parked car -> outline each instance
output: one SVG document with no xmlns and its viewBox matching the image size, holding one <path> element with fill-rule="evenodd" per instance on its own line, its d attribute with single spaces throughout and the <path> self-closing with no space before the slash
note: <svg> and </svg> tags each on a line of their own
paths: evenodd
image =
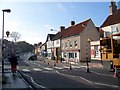
<svg viewBox="0 0 120 90">
<path fill-rule="evenodd" d="M 35 54 L 33 55 L 32 55 L 27 59 L 30 60 L 37 60 L 37 55 Z"/>
</svg>

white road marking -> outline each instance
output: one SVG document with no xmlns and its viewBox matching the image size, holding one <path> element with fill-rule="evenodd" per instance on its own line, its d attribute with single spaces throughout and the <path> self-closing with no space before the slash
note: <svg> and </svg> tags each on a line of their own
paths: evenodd
<svg viewBox="0 0 120 90">
<path fill-rule="evenodd" d="M 29 72 L 31 71 L 27 69 L 22 69 L 22 71 Z"/>
<path fill-rule="evenodd" d="M 87 79 L 80 76 L 79 75 L 80 78 L 91 84 L 95 84 L 100 85 L 111 87 L 117 88 L 120 87 L 116 85 L 112 85 L 101 83 L 97 82 L 93 82 Z M 64 74 L 57 71 L 55 72 L 59 74 L 59 75 L 63 75 L 68 76 L 77 77 L 73 75 Z"/>
<path fill-rule="evenodd" d="M 95 72 L 91 70 L 91 72 L 96 74 L 105 76 L 109 76 L 113 77 L 113 75 L 106 74 L 98 73 L 100 72 Z"/>
<path fill-rule="evenodd" d="M 72 66 L 72 68 L 81 68 L 78 66 Z"/>
<path fill-rule="evenodd" d="M 4 65 L 4 68 L 8 69 L 12 67 L 10 66 Z"/>
<path fill-rule="evenodd" d="M 71 67 L 65 66 L 62 67 L 69 69 Z"/>
<path fill-rule="evenodd" d="M 42 71 L 42 69 L 37 68 L 33 68 L 33 70 L 38 71 Z"/>
<path fill-rule="evenodd" d="M 84 67 L 85 68 L 88 66 L 80 66 L 80 68 Z"/>
<path fill-rule="evenodd" d="M 34 81 L 32 77 L 26 74 L 24 74 L 25 76 L 30 77 L 30 78 L 32 82 L 33 83 L 42 88 L 47 88 L 42 85 L 40 85 L 35 82 Z"/>
<path fill-rule="evenodd" d="M 53 68 L 44 67 L 43 69 L 48 70 L 53 70 Z"/>
</svg>

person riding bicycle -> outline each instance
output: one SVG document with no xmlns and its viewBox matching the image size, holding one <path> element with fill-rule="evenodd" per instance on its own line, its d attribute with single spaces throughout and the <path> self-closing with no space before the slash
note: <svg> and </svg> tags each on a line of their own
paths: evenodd
<svg viewBox="0 0 120 90">
<path fill-rule="evenodd" d="M 8 59 L 11 65 L 11 70 L 13 74 L 14 75 L 15 75 L 17 68 L 18 60 L 15 54 L 16 53 L 11 52 L 13 53 L 10 53 Z"/>
</svg>

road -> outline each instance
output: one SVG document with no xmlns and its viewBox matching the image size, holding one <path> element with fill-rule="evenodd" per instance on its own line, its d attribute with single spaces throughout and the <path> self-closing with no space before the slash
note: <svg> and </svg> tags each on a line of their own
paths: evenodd
<svg viewBox="0 0 120 90">
<path fill-rule="evenodd" d="M 45 88 L 50 88 L 48 89 L 53 90 L 57 88 L 74 88 L 75 89 L 82 88 L 80 89 L 85 88 L 87 89 L 88 88 L 92 90 L 93 90 L 93 87 L 96 90 L 98 89 L 103 90 L 105 89 L 103 88 L 110 88 L 110 90 L 115 89 L 115 90 L 119 87 L 118 84 L 119 81 L 114 78 L 110 76 L 96 75 L 98 74 L 92 73 L 87 73 L 83 70 L 86 68 L 82 67 L 84 68 L 77 68 L 73 70 L 70 70 L 66 67 L 57 67 L 56 65 L 56 67 L 49 65 L 45 64 L 41 61 L 31 61 L 27 60 L 26 56 L 22 58 L 24 59 L 23 60 L 19 62 L 19 70 L 25 74 L 27 76 L 31 77 L 34 83 L 35 83 L 39 86 L 41 86 Z"/>
</svg>

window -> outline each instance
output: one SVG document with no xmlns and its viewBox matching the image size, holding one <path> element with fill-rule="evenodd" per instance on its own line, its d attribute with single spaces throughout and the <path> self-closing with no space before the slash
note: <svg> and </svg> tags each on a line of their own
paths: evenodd
<svg viewBox="0 0 120 90">
<path fill-rule="evenodd" d="M 62 44 L 61 42 L 61 47 L 64 48 L 63 42 Z"/>
<path fill-rule="evenodd" d="M 72 42 L 69 42 L 70 47 L 72 47 Z"/>
<path fill-rule="evenodd" d="M 78 40 L 74 41 L 74 47 L 77 47 L 77 41 Z"/>
<path fill-rule="evenodd" d="M 66 41 L 65 46 L 66 49 L 68 47 L 68 43 Z"/>
<path fill-rule="evenodd" d="M 66 59 L 66 53 L 63 54 Z"/>
<path fill-rule="evenodd" d="M 74 58 L 74 53 L 69 53 L 69 58 Z"/>
<path fill-rule="evenodd" d="M 104 32 L 104 36 L 107 37 L 111 36 L 110 35 L 110 32 Z"/>
<path fill-rule="evenodd" d="M 111 33 L 114 34 L 115 34 L 119 32 L 118 28 L 114 26 L 112 26 L 111 29 Z"/>
<path fill-rule="evenodd" d="M 75 53 L 75 58 L 77 58 L 77 53 Z"/>
<path fill-rule="evenodd" d="M 59 41 L 57 39 L 56 44 L 59 44 Z"/>
<path fill-rule="evenodd" d="M 48 57 L 51 57 L 51 53 L 48 53 Z"/>
</svg>

